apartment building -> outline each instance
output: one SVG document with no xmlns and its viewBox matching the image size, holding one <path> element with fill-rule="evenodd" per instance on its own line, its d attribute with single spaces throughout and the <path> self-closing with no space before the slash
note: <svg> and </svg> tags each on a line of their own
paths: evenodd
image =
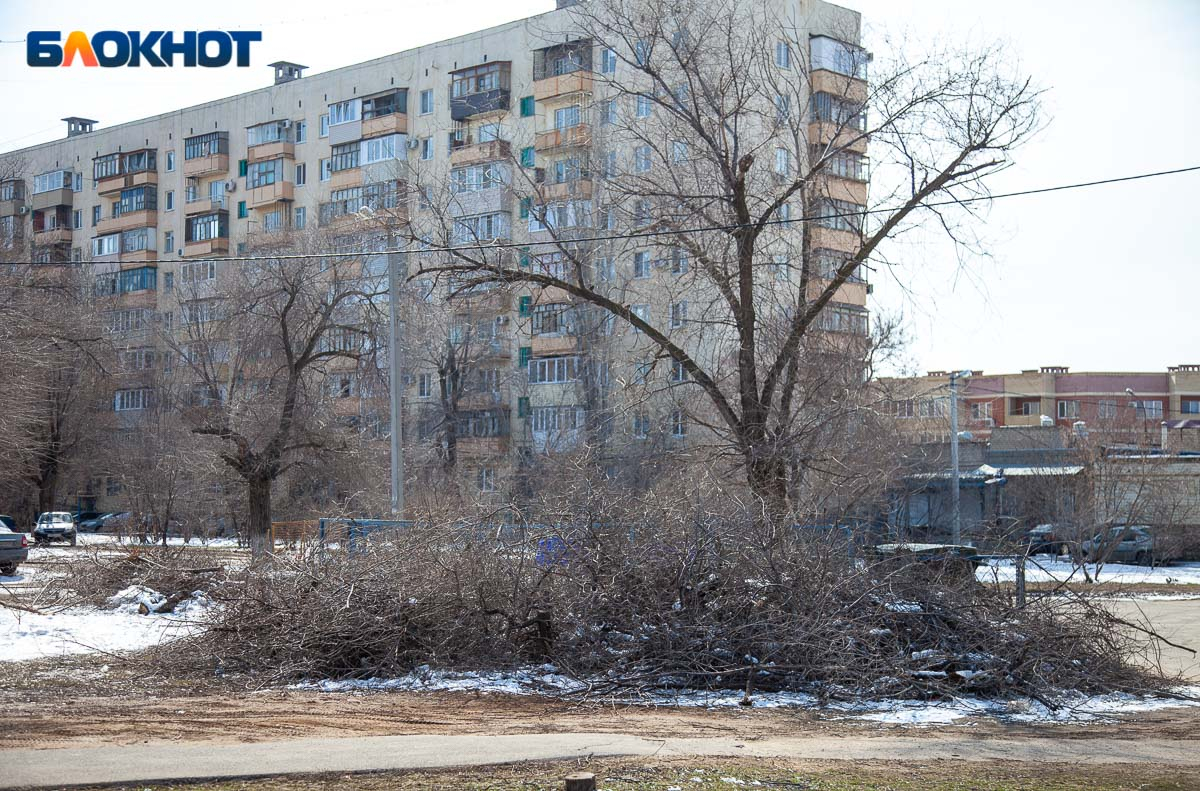
<svg viewBox="0 0 1200 791">
<path fill-rule="evenodd" d="M 691 292 L 683 279 L 692 265 L 686 249 L 622 240 L 622 232 L 647 228 L 651 203 L 632 196 L 616 211 L 610 184 L 619 170 L 650 180 L 687 164 L 686 144 L 665 142 L 661 152 L 622 132 L 617 119 L 648 119 L 654 108 L 640 100 L 619 107 L 611 88 L 614 81 L 639 79 L 624 57 L 577 32 L 568 4 L 538 16 L 312 76 L 299 63 L 275 62 L 273 84 L 255 91 L 106 128 L 93 119 L 67 117 L 67 138 L 0 155 L 16 171 L 0 185 L 0 240 L 39 263 L 74 262 L 89 268 L 111 331 L 129 363 L 113 394 L 113 407 L 130 426 L 155 402 L 153 374 L 173 364 L 160 338 L 219 310 L 221 272 L 271 234 L 320 229 L 341 249 L 362 250 L 368 275 L 383 279 L 397 228 L 446 226 L 450 243 L 491 241 L 524 245 L 506 253 L 552 274 L 565 263 L 554 247 L 607 232 L 623 243 L 595 247 L 592 278 L 608 284 L 638 315 L 655 316 L 700 355 L 715 342 L 697 322 L 710 295 Z M 499 490 L 515 456 L 571 449 L 593 413 L 609 410 L 607 430 L 628 445 L 651 442 L 684 443 L 690 438 L 688 406 L 677 394 L 687 372 L 656 358 L 646 339 L 554 288 L 468 289 L 433 281 L 422 283 L 430 301 L 449 309 L 446 331 L 451 347 L 471 338 L 464 389 L 452 415 L 444 415 L 436 354 L 405 360 L 405 406 L 411 442 L 452 421 L 457 452 L 482 492 Z M 764 0 L 771 13 L 801 26 L 798 40 L 773 42 L 771 56 L 784 81 L 803 70 L 809 95 L 799 108 L 780 96 L 777 113 L 802 115 L 808 146 L 828 144 L 851 128 L 861 130 L 867 88 L 858 14 L 817 0 Z M 787 263 L 802 247 L 820 263 L 812 289 L 857 248 L 861 230 L 852 217 L 867 201 L 866 139 L 851 144 L 826 175 L 826 195 L 816 208 L 831 216 L 811 226 L 803 243 L 800 223 L 775 230 L 774 277 L 782 288 L 799 282 Z M 857 275 L 844 285 L 820 319 L 819 329 L 834 337 L 860 338 L 867 333 L 867 282 Z M 359 370 L 332 371 L 327 392 L 347 421 L 378 424 L 380 394 Z M 782 139 L 773 154 L 776 173 L 785 174 L 810 154 Z M 777 210 L 784 221 L 815 208 L 797 203 Z M 410 271 L 427 252 L 416 244 L 407 261 Z"/>
<path fill-rule="evenodd" d="M 1200 419 L 1200 365 L 1189 364 L 1170 367 L 1164 372 L 1071 372 L 1068 367 L 1048 366 L 1012 374 L 989 374 L 974 370 L 969 378 L 958 380 L 960 428 L 986 440 L 994 427 L 1054 425 L 1076 427 L 1104 438 L 1105 442 L 1144 447 L 1162 445 L 1163 427 Z M 902 429 L 914 435 L 931 439 L 949 436 L 950 377 L 947 371 L 931 371 L 921 378 L 884 378 L 878 383 Z"/>
</svg>

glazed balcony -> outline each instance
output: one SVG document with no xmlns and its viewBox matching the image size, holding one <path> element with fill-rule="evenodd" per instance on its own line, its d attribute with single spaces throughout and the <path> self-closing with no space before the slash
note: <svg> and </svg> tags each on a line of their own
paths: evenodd
<svg viewBox="0 0 1200 791">
<path fill-rule="evenodd" d="M 475 116 L 492 113 L 507 112 L 511 106 L 511 62 L 495 61 L 451 72 L 450 111 L 452 121 L 463 121 Z"/>
<path fill-rule="evenodd" d="M 189 197 L 185 205 L 185 216 L 192 216 L 227 210 L 229 201 L 227 197 L 223 195 L 214 197 L 210 195 L 199 195 L 197 196 Z"/>
<path fill-rule="evenodd" d="M 120 192 L 125 189 L 149 185 L 158 186 L 158 176 L 157 171 L 149 170 L 144 170 L 136 172 L 112 176 L 97 181 L 97 193 L 105 196 Z"/>
<path fill-rule="evenodd" d="M 868 138 L 862 131 L 845 125 L 841 125 L 828 121 L 817 120 L 809 123 L 809 140 L 814 145 L 851 151 L 861 154 L 867 154 Z"/>
<path fill-rule="evenodd" d="M 22 209 L 26 204 L 26 190 L 24 181 L 13 180 L 0 183 L 0 217 L 19 215 Z"/>
</svg>

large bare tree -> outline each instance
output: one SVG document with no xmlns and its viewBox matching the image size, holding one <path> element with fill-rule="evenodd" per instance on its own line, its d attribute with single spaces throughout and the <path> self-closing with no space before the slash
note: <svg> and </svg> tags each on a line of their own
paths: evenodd
<svg viewBox="0 0 1200 791">
<path fill-rule="evenodd" d="M 889 239 L 921 225 L 943 229 L 957 244 L 972 245 L 972 222 L 987 191 L 987 178 L 1010 165 L 1012 153 L 1040 127 L 1038 93 L 1023 76 L 1012 75 L 999 50 L 938 52 L 912 62 L 893 52 L 867 83 L 865 52 L 842 44 L 833 64 L 810 62 L 807 27 L 772 13 L 772 5 L 721 0 L 669 3 L 664 0 L 599 0 L 572 7 L 574 36 L 587 44 L 580 56 L 589 68 L 597 52 L 616 60 L 612 70 L 593 69 L 591 104 L 580 109 L 591 123 L 590 174 L 599 180 L 591 205 L 549 200 L 531 168 L 518 168 L 511 180 L 550 239 L 536 244 L 535 257 L 554 257 L 554 266 L 530 266 L 475 226 L 445 235 L 452 254 L 421 260 L 417 276 L 444 275 L 470 287 L 507 283 L 554 290 L 618 318 L 678 368 L 707 404 L 707 423 L 744 468 L 747 484 L 771 515 L 787 512 L 789 487 L 798 459 L 793 453 L 810 365 L 805 341 L 843 319 L 835 309 L 839 294 L 870 261 L 882 259 Z M 689 302 L 686 329 L 679 326 L 677 310 L 649 312 L 638 284 L 600 269 L 640 246 L 655 260 L 687 258 L 674 289 Z M 831 234 L 850 239 L 849 251 L 830 259 L 821 244 Z M 865 153 L 869 142 L 874 155 L 873 200 L 865 200 Z M 580 211 L 591 211 L 594 221 L 578 222 Z M 587 233 L 562 231 L 566 226 L 587 226 Z M 853 41 L 857 31 L 845 30 L 840 38 Z"/>
</svg>

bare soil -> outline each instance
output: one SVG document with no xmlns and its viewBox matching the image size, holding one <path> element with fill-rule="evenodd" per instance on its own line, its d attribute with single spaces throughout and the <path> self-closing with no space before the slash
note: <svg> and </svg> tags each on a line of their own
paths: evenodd
<svg viewBox="0 0 1200 791">
<path fill-rule="evenodd" d="M 815 712 L 780 709 L 703 709 L 579 703 L 551 698 L 494 694 L 385 692 L 333 693 L 279 689 L 256 690 L 253 677 L 190 678 L 160 673 L 136 661 L 116 657 L 86 656 L 60 660 L 8 664 L 0 696 L 6 727 L 0 730 L 0 749 L 84 747 L 170 741 L 237 743 L 306 738 L 417 734 L 502 734 L 576 732 L 619 732 L 681 737 L 727 736 L 751 741 L 774 736 L 894 735 L 904 727 L 839 718 Z M 1181 740 L 1181 750 L 1200 749 L 1200 708 L 1179 708 L 1127 717 L 1117 722 L 1075 726 L 1015 725 L 982 720 L 963 725 L 925 727 L 919 733 L 932 739 L 942 735 L 1042 739 L 1100 739 L 1150 737 Z"/>
</svg>

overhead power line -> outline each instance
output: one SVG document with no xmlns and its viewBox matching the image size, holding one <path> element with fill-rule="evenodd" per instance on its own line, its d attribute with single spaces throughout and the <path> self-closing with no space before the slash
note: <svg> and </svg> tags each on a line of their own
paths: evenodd
<svg viewBox="0 0 1200 791">
<path fill-rule="evenodd" d="M 688 234 L 716 231 L 727 232 L 756 227 L 759 222 L 696 226 L 667 230 L 649 230 L 542 241 L 483 241 L 459 245 L 425 246 L 415 249 L 398 248 L 369 251 L 335 251 L 316 253 L 293 253 L 270 255 L 240 255 L 209 257 L 194 260 L 226 262 L 301 260 L 317 258 L 347 258 L 368 255 L 477 251 L 481 252 L 538 247 L 568 243 L 595 242 L 681 236 Z M 1200 171 L 1198 165 L 1168 170 L 987 195 L 922 202 L 920 208 L 936 208 L 1100 186 Z M 827 213 L 790 218 L 765 220 L 761 225 L 770 226 L 844 218 L 860 217 L 870 214 L 891 214 L 899 207 L 880 207 L 852 212 Z M 0 262 L 10 266 L 91 266 L 91 261 L 39 263 L 28 261 Z M 144 260 L 145 264 L 179 263 L 180 258 Z"/>
</svg>

